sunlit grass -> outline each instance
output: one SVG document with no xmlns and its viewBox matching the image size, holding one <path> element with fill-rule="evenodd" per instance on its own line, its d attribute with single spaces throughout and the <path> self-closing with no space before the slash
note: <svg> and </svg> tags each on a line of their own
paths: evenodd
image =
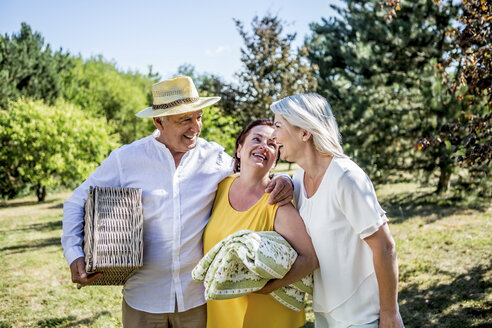
<svg viewBox="0 0 492 328">
<path fill-rule="evenodd" d="M 71 283 L 69 270 L 62 253 L 60 244 L 62 211 L 61 203 L 69 194 L 58 194 L 48 198 L 47 202 L 40 204 L 30 197 L 4 203 L 0 210 L 0 313 L 0 327 L 111 327 L 120 326 L 120 318 L 121 298 L 120 287 L 92 287 L 79 290 Z"/>
<path fill-rule="evenodd" d="M 490 207 L 476 207 L 472 209 L 445 199 L 438 199 L 430 193 L 433 189 L 412 184 L 381 185 L 377 190 L 382 205 L 390 219 L 390 228 L 397 244 L 400 273 L 400 308 L 406 327 L 485 327 L 492 324 L 492 212 Z M 121 327 L 121 287 L 110 287 L 94 286 L 79 290 L 71 283 L 69 269 L 63 257 L 59 240 L 61 233 L 62 201 L 68 197 L 68 192 L 49 196 L 45 203 L 40 204 L 32 197 L 5 202 L 0 207 L 0 328 L 7 327 Z M 288 164 L 280 163 L 276 170 L 282 172 L 291 172 L 295 170 L 294 164 L 289 171 Z M 308 303 L 308 327 L 312 327 L 313 316 Z"/>
</svg>

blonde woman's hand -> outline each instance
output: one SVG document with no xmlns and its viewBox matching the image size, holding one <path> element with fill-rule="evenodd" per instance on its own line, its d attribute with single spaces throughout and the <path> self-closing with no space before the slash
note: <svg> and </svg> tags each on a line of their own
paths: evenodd
<svg viewBox="0 0 492 328">
<path fill-rule="evenodd" d="M 387 313 L 385 312 L 380 312 L 379 327 L 380 328 L 403 328 L 404 326 L 401 316 L 398 310 L 396 313 L 392 312 Z"/>
</svg>

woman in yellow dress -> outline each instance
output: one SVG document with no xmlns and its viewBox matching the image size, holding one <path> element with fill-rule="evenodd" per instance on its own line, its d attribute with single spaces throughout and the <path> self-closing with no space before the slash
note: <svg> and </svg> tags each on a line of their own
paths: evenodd
<svg viewBox="0 0 492 328">
<path fill-rule="evenodd" d="M 319 266 L 315 252 L 301 217 L 291 203 L 281 206 L 268 204 L 269 194 L 264 191 L 270 180 L 269 173 L 278 160 L 278 149 L 275 139 L 271 136 L 274 132 L 273 122 L 265 118 L 251 122 L 239 135 L 236 141 L 235 165 L 234 171 L 241 174 L 232 175 L 222 181 L 218 188 L 211 218 L 204 232 L 204 253 L 208 252 L 217 243 L 234 232 L 245 229 L 256 231 L 275 231 L 284 237 L 298 253 L 298 257 L 290 270 L 283 279 L 271 280 L 261 291 L 233 299 L 207 301 L 207 328 L 276 328 L 300 328 L 305 322 L 304 310 L 297 312 L 282 305 L 267 294 L 276 289 L 299 280 Z"/>
</svg>

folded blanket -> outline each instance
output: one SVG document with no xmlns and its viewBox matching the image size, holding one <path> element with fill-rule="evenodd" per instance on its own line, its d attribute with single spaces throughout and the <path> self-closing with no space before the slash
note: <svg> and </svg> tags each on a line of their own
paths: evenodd
<svg viewBox="0 0 492 328">
<path fill-rule="evenodd" d="M 235 298 L 259 290 L 271 279 L 282 279 L 290 269 L 297 257 L 297 253 L 283 237 L 274 231 L 266 231 L 256 232 L 249 230 L 241 230 L 230 235 L 218 243 L 201 259 L 192 272 L 193 279 L 204 283 L 205 289 L 205 299 L 210 300 L 215 300 Z M 298 311 L 303 309 L 305 292 L 312 294 L 313 281 L 311 274 L 295 283 L 278 289 L 269 294 L 273 298 L 289 308 Z"/>
</svg>

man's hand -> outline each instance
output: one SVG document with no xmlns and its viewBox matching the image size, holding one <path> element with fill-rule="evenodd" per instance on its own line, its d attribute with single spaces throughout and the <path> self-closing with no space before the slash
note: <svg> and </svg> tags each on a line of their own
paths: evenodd
<svg viewBox="0 0 492 328">
<path fill-rule="evenodd" d="M 279 175 L 274 177 L 274 178 L 268 185 L 264 192 L 271 193 L 268 201 L 271 204 L 277 204 L 281 206 L 288 204 L 292 200 L 293 194 L 293 185 L 291 180 L 288 176 L 284 175 Z"/>
<path fill-rule="evenodd" d="M 70 264 L 71 275 L 72 277 L 72 282 L 77 283 L 82 287 L 88 285 L 92 284 L 94 280 L 95 280 L 102 276 L 102 273 L 97 273 L 92 275 L 88 275 L 85 269 L 85 261 L 83 257 L 79 257 Z"/>
</svg>

